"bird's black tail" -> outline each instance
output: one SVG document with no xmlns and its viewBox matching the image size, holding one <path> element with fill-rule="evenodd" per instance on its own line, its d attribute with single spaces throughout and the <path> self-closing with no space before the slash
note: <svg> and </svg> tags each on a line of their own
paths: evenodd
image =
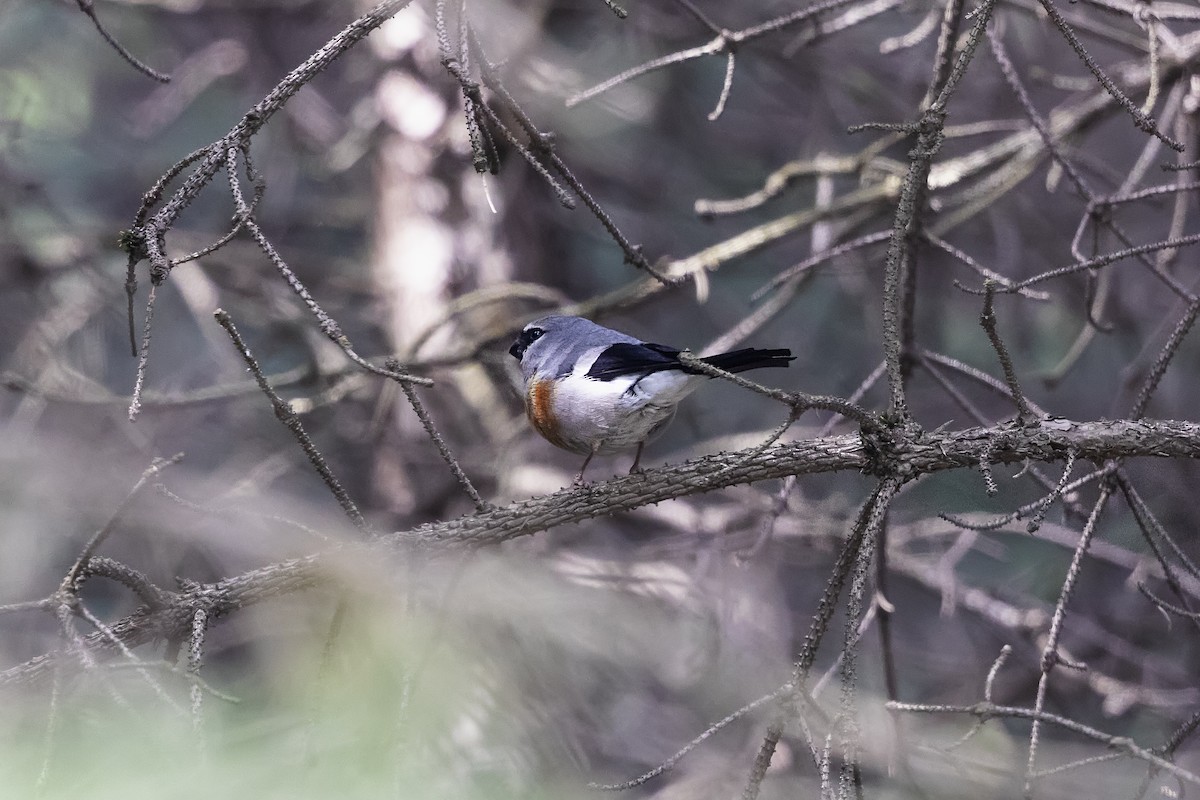
<svg viewBox="0 0 1200 800">
<path fill-rule="evenodd" d="M 700 360 L 714 367 L 733 373 L 737 373 L 754 369 L 772 367 L 787 367 L 794 358 L 789 349 L 768 349 L 746 348 L 706 357 Z"/>
</svg>

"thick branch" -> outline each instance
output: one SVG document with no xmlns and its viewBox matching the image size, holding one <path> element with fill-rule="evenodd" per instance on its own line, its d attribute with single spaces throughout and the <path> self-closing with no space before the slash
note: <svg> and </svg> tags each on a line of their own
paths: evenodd
<svg viewBox="0 0 1200 800">
<path fill-rule="evenodd" d="M 153 612 L 144 606 L 133 613 L 107 626 L 107 631 L 99 631 L 79 639 L 80 645 L 90 652 L 112 650 L 121 645 L 130 648 L 154 641 L 181 639 L 190 635 L 196 610 L 205 610 L 210 620 L 273 597 L 313 587 L 321 581 L 321 556 L 315 555 L 274 564 L 211 584 L 193 585 L 177 594 L 161 593 L 171 601 Z M 49 652 L 0 673 L 0 687 L 44 680 L 52 675 L 57 652 Z M 115 570 L 106 566 L 107 573 Z"/>
<path fill-rule="evenodd" d="M 425 525 L 384 538 L 395 544 L 484 546 L 645 505 L 740 484 L 804 474 L 853 470 L 904 480 L 957 467 L 977 468 L 982 452 L 994 463 L 1061 460 L 1074 450 L 1077 458 L 1095 461 L 1142 456 L 1200 458 L 1200 423 L 1173 421 L 1122 421 L 1078 422 L 1050 418 L 1035 424 L 1007 423 L 989 428 L 977 427 L 954 432 L 910 434 L 900 427 L 871 436 L 847 435 L 794 442 L 757 452 L 758 447 L 734 453 L 719 453 L 637 474 L 540 496 L 482 513 Z M 156 612 L 143 609 L 111 625 L 111 630 L 128 648 L 159 639 L 184 636 L 190 631 L 195 609 L 203 607 L 212 619 L 271 597 L 310 588 L 322 582 L 322 555 L 273 564 L 214 584 L 189 587 Z M 49 653 L 0 673 L 0 686 L 48 677 L 54 657 Z M 115 644 L 98 633 L 82 639 L 88 648 L 111 649 Z"/>
</svg>

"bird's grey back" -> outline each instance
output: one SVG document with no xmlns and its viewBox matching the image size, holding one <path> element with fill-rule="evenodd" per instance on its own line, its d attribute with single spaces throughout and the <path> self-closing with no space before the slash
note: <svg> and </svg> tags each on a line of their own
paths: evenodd
<svg viewBox="0 0 1200 800">
<path fill-rule="evenodd" d="M 526 378 L 538 372 L 543 376 L 561 377 L 570 373 L 578 360 L 590 351 L 618 343 L 638 344 L 640 340 L 580 317 L 552 315 L 538 319 L 528 324 L 525 328 L 538 327 L 545 331 L 544 335 L 530 344 L 521 363 L 522 371 Z"/>
</svg>

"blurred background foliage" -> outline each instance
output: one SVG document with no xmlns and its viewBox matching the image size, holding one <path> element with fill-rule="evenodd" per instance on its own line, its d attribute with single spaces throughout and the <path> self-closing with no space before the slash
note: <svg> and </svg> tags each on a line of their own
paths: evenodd
<svg viewBox="0 0 1200 800">
<path fill-rule="evenodd" d="M 186 680 L 166 672 L 161 681 L 182 710 L 161 702 L 132 669 L 7 693 L 0 784 L 61 796 L 388 796 L 571 797 L 655 767 L 716 720 L 782 684 L 835 552 L 869 486 L 862 475 L 806 477 L 778 505 L 779 485 L 735 488 L 551 532 L 458 565 L 347 557 L 330 590 L 275 600 L 213 628 L 202 675 L 241 704 L 205 699 L 204 738 L 194 735 Z M 212 581 L 311 550 L 319 542 L 281 517 L 333 538 L 349 537 L 337 509 L 210 315 L 225 307 L 375 528 L 389 532 L 472 510 L 396 390 L 352 371 L 247 237 L 173 273 L 159 294 L 145 411 L 134 425 L 125 418 L 136 363 L 129 353 L 119 232 L 130 225 L 143 193 L 179 158 L 221 136 L 285 74 L 367 6 L 323 1 L 120 0 L 95 9 L 120 43 L 174 80 L 159 85 L 122 63 L 72 2 L 0 3 L 0 543 L 0 603 L 46 596 L 154 457 L 186 453 L 166 484 L 203 511 L 152 493 L 132 506 L 104 553 L 162 580 Z M 439 64 L 430 3 L 417 3 L 332 65 L 256 137 L 252 154 L 269 187 L 257 218 L 290 265 L 366 356 L 395 353 L 438 383 L 420 393 L 473 481 L 496 503 L 560 488 L 578 464 L 527 431 L 507 347 L 512 330 L 555 303 L 584 302 L 641 278 L 587 209 L 565 210 L 510 144 L 500 142 L 501 172 L 482 180 L 471 169 L 459 88 Z M 848 125 L 913 120 L 929 79 L 936 37 L 888 50 L 931 13 L 924 3 L 902 3 L 852 28 L 815 39 L 809 27 L 788 28 L 741 48 L 726 109 L 710 123 L 725 72 L 724 58 L 705 58 L 654 72 L 569 109 L 566 98 L 629 67 L 712 38 L 684 3 L 632 3 L 621 21 L 599 0 L 470 3 L 475 29 L 516 97 L 620 228 L 653 262 L 688 256 L 750 228 L 846 194 L 906 167 L 908 141 L 886 143 L 868 169 L 794 181 L 777 197 L 740 215 L 705 218 L 694 203 L 746 196 L 788 161 L 854 155 L 882 138 L 877 132 L 847 134 Z M 968 537 L 936 513 L 1005 513 L 1045 492 L 1000 470 L 995 498 L 971 472 L 935 476 L 909 489 L 892 523 L 896 656 L 901 698 L 973 703 L 1001 644 L 1017 648 L 996 686 L 998 700 L 1027 703 L 1037 680 L 1037 655 L 1080 522 L 1056 510 L 1037 539 L 1014 527 Z M 1155 745 L 1196 710 L 1200 661 L 1194 629 L 1165 621 L 1133 588 L 1153 570 L 1127 509 L 1114 505 L 1077 593 L 1066 647 L 1092 671 L 1056 673 L 1051 703 L 1056 712 Z M 1135 263 L 1111 267 L 1101 332 L 1060 380 L 1043 381 L 1086 327 L 1086 275 L 1056 281 L 1049 302 L 999 298 L 1000 327 L 1031 397 L 1049 413 L 1080 419 L 1120 416 L 1180 312 L 1178 300 Z M 825 263 L 747 345 L 792 347 L 799 360 L 771 379 L 784 389 L 850 395 L 880 361 L 881 248 Z M 887 196 L 723 265 L 704 280 L 605 308 L 601 321 L 651 340 L 700 349 L 754 312 L 754 293 L 783 270 L 837 241 L 889 227 L 895 199 Z M 1066 264 L 1083 205 L 1043 153 L 1024 177 L 937 232 L 1011 280 Z M 1013 796 L 1027 726 L 995 723 L 957 754 L 973 768 L 961 783 L 938 751 L 915 752 L 903 781 L 888 773 L 890 718 L 872 704 L 864 711 L 874 795 Z M 978 325 L 980 299 L 952 286 L 979 281 L 941 251 L 922 248 L 916 323 L 919 343 L 996 375 L 994 355 Z M 785 417 L 780 408 L 717 383 L 687 402 L 671 431 L 647 451 L 650 463 L 754 444 Z M 1084 69 L 1044 20 L 1013 1 L 996 22 L 1043 113 L 1088 90 Z M 768 714 L 765 706 L 721 732 L 670 775 L 633 791 L 666 798 L 739 793 Z M 989 133 L 949 137 L 938 162 L 967 155 L 1026 123 L 993 58 L 981 52 L 951 110 L 951 126 L 1000 121 Z M 1100 193 L 1116 192 L 1148 144 L 1127 118 L 1111 108 L 1067 140 Z M 1196 558 L 1195 465 L 1160 461 L 1130 466 L 1153 508 Z M 173 255 L 200 248 L 227 229 L 233 206 L 217 184 L 188 209 L 169 240 Z M 4 668 L 61 644 L 52 615 L 0 615 Z M 1151 417 L 1193 419 L 1200 374 L 1190 339 L 1151 406 Z M 1046 795 L 1136 790 L 1142 772 L 1121 760 L 1046 779 Z M 789 732 L 765 792 L 803 794 L 819 788 L 801 734 Z M 976 424 L 927 374 L 914 374 L 911 405 L 923 426 Z M 795 10 L 784 0 L 697 4 L 731 31 Z M 1169 196 L 1115 212 L 1138 243 L 1163 238 L 1175 201 Z M 1100 17 L 1117 34 L 1087 40 L 1103 65 L 1145 58 L 1137 24 Z M 137 599 L 93 580 L 84 599 L 103 620 L 133 612 Z M 882 696 L 878 638 L 863 638 L 863 694 Z M 976 183 L 939 192 L 932 211 L 939 223 L 963 207 Z M 1165 123 L 1196 159 L 1194 105 Z M 912 728 L 951 743 L 967 722 L 919 720 Z M 993 420 L 1012 416 L 1009 406 L 971 385 L 963 389 Z M 337 644 L 322 655 L 337 597 L 352 597 Z M 1055 736 L 1047 763 L 1087 753 L 1077 741 Z M 815 436 L 827 417 L 810 412 L 788 436 Z M 491 290 L 500 298 L 452 315 L 452 303 Z M 1166 266 L 1192 287 L 1190 250 Z M 626 466 L 614 458 L 593 465 L 597 481 Z M 1140 185 L 1175 180 L 1153 166 Z M 520 282 L 542 287 L 519 297 L 504 291 Z M 864 401 L 876 409 L 887 401 L 878 386 Z"/>
</svg>

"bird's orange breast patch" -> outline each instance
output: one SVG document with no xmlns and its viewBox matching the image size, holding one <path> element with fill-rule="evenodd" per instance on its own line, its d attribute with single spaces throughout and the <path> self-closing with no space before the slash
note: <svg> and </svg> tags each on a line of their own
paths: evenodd
<svg viewBox="0 0 1200 800">
<path fill-rule="evenodd" d="M 561 447 L 565 447 L 558 433 L 558 423 L 553 411 L 554 380 L 543 380 L 535 379 L 530 381 L 529 388 L 526 398 L 526 405 L 527 417 L 540 434 L 554 445 Z"/>
</svg>

